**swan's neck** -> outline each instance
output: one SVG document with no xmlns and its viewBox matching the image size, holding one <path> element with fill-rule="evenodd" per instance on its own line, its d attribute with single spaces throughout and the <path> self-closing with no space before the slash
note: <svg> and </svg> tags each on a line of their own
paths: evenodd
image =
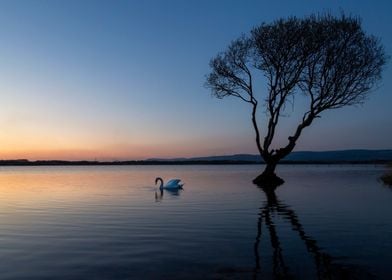
<svg viewBox="0 0 392 280">
<path fill-rule="evenodd" d="M 159 188 L 162 189 L 163 189 L 163 180 L 160 178 L 158 178 L 158 181 L 160 181 L 160 185 Z"/>
</svg>

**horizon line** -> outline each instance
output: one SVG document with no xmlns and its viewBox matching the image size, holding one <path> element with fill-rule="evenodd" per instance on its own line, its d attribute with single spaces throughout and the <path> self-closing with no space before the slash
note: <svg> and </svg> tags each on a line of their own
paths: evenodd
<svg viewBox="0 0 392 280">
<path fill-rule="evenodd" d="M 257 156 L 261 155 L 257 153 L 235 153 L 233 154 L 215 154 L 203 156 L 192 156 L 188 157 L 184 156 L 172 157 L 153 157 L 133 159 L 117 159 L 114 157 L 110 157 L 110 156 L 99 159 L 99 157 L 95 157 L 94 159 L 74 159 L 70 160 L 64 159 L 36 159 L 24 158 L 18 157 L 20 158 L 4 159 L 0 158 L 0 161 L 27 161 L 31 162 L 50 161 L 76 162 L 123 162 L 132 161 L 134 162 L 143 161 L 160 160 L 158 161 L 166 160 L 170 161 L 171 160 L 185 160 L 201 158 L 218 157 L 237 156 L 242 155 Z M 327 150 L 304 150 L 294 151 L 289 154 L 302 153 L 316 153 L 337 152 L 360 151 L 380 151 L 378 152 L 387 151 L 392 151 L 392 148 L 384 149 L 386 148 L 380 149 L 373 149 L 357 148 L 355 149 L 349 149 Z"/>
</svg>

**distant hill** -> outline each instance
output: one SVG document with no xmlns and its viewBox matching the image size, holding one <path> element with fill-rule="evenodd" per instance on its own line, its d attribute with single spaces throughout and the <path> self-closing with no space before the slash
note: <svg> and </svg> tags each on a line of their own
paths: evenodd
<svg viewBox="0 0 392 280">
<path fill-rule="evenodd" d="M 235 155 L 209 156 L 205 157 L 179 158 L 163 159 L 165 158 L 155 158 L 144 160 L 114 161 L 75 161 L 53 160 L 45 160 L 31 161 L 26 159 L 4 160 L 0 160 L 0 166 L 35 166 L 58 165 L 62 166 L 73 165 L 79 166 L 80 165 L 172 165 L 177 164 L 181 165 L 206 164 L 255 164 L 263 162 L 259 155 L 245 154 L 237 154 Z M 327 151 L 321 152 L 307 151 L 293 152 L 288 157 L 281 161 L 281 163 L 292 164 L 303 164 L 307 163 L 312 164 L 355 163 L 383 163 L 392 162 L 392 150 L 343 150 L 339 151 Z"/>
<path fill-rule="evenodd" d="M 285 162 L 361 162 L 392 161 L 392 150 L 372 150 L 359 149 L 355 150 L 324 151 L 303 151 L 293 152 L 284 159 Z M 206 161 L 221 161 L 244 162 L 263 162 L 259 155 L 247 154 L 237 154 L 233 155 L 212 156 L 202 157 L 180 158 L 162 159 L 156 158 L 146 160 L 149 161 L 163 161 L 168 162 L 172 161 L 176 162 L 199 161 L 205 162 Z"/>
<path fill-rule="evenodd" d="M 392 161 L 392 150 L 364 150 L 350 150 L 332 151 L 316 152 L 306 151 L 298 152 L 294 152 L 287 157 L 286 160 L 299 161 L 303 160 L 310 161 Z"/>
</svg>

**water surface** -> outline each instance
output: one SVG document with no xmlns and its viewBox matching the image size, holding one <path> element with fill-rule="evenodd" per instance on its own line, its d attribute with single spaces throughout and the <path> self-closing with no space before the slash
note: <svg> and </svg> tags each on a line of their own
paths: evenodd
<svg viewBox="0 0 392 280">
<path fill-rule="evenodd" d="M 377 179 L 384 171 L 385 167 L 368 165 L 315 165 L 280 166 L 279 173 L 287 182 L 274 192 L 265 193 L 250 182 L 262 168 L 257 165 L 223 166 L 104 166 L 72 167 L 0 167 L 0 279 L 271 279 L 284 277 L 298 279 L 367 279 L 371 278 L 390 279 L 392 272 L 390 261 L 392 257 L 392 190 L 382 185 Z M 156 176 L 165 178 L 181 178 L 185 183 L 184 190 L 177 193 L 157 193 L 153 183 Z"/>
</svg>

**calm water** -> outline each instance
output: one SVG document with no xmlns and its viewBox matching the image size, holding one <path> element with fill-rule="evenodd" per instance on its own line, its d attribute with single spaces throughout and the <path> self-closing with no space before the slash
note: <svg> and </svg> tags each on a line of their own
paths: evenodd
<svg viewBox="0 0 392 280">
<path fill-rule="evenodd" d="M 271 279 L 275 278 L 320 279 L 366 279 L 371 278 L 392 279 L 392 190 L 376 180 L 384 171 L 384 166 L 280 166 L 279 173 L 287 182 L 273 193 L 265 193 L 250 183 L 261 167 L 253 166 L 145 166 L 69 167 L 0 167 L 0 279 Z M 180 177 L 185 183 L 184 190 L 178 193 L 155 194 L 154 180 L 158 175 L 165 179 Z"/>
</svg>

